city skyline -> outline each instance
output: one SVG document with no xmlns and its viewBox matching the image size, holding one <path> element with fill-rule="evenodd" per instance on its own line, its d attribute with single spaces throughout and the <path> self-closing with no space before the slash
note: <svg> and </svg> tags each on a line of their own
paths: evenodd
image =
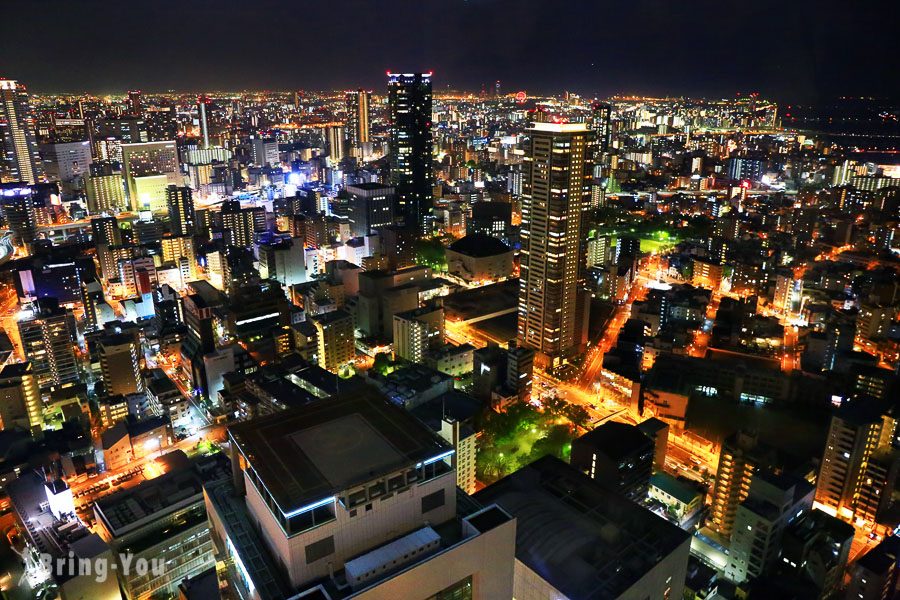
<svg viewBox="0 0 900 600">
<path fill-rule="evenodd" d="M 590 96 L 620 94 L 732 96 L 737 92 L 756 92 L 787 102 L 826 100 L 843 95 L 895 97 L 900 86 L 894 78 L 883 76 L 884 61 L 897 54 L 897 42 L 884 15 L 890 4 L 870 1 L 856 5 L 853 11 L 839 11 L 839 2 L 764 2 L 726 7 L 706 0 L 689 11 L 647 0 L 610 6 L 585 6 L 542 1 L 463 1 L 430 5 L 400 0 L 303 6 L 302 11 L 280 0 L 269 0 L 218 12 L 214 3 L 161 1 L 139 9 L 88 1 L 64 19 L 47 21 L 41 43 L 22 53 L 13 50 L 29 42 L 27 29 L 19 25 L 30 18 L 27 3 L 11 6 L 0 28 L 0 37 L 8 47 L 2 76 L 29 82 L 33 91 L 110 93 L 134 86 L 148 90 L 327 89 L 381 88 L 379 74 L 388 69 L 436 72 L 435 93 L 450 88 L 476 91 L 499 80 L 506 91 L 523 89 L 542 94 L 568 89 Z M 104 56 L 88 70 L 55 60 L 74 48 L 77 56 Z M 232 52 L 232 48 L 255 35 L 265 37 L 267 52 Z M 327 27 L 337 13 L 347 14 L 361 29 Z M 277 24 L 268 29 L 245 31 L 246 24 L 258 22 L 263 14 Z M 867 32 L 865 44 L 839 42 L 851 30 Z M 44 3 L 44 10 L 66 12 L 67 4 L 53 0 Z M 86 28 L 108 34 L 78 38 L 70 33 Z M 302 31 L 300 46 L 287 32 Z M 115 54 L 102 53 L 109 44 L 117 45 Z"/>
</svg>

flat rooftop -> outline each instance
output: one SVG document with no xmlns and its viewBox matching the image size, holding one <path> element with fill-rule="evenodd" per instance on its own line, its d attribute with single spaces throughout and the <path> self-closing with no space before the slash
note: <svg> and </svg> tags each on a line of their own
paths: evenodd
<svg viewBox="0 0 900 600">
<path fill-rule="evenodd" d="M 119 491 L 97 501 L 95 505 L 95 511 L 108 527 L 114 536 L 119 536 L 133 528 L 145 525 L 165 514 L 191 503 L 198 503 L 202 501 L 202 484 L 193 468 L 183 468 L 140 483 L 135 487 Z"/>
<path fill-rule="evenodd" d="M 517 519 L 516 557 L 568 598 L 595 600 L 619 597 L 662 560 L 683 547 L 684 561 L 688 560 L 690 535 L 652 512 L 612 492 L 607 491 L 577 469 L 553 457 L 544 457 L 473 495 L 476 501 L 486 505 L 495 504 Z"/>
<path fill-rule="evenodd" d="M 288 512 L 349 488 L 435 457 L 451 450 L 450 446 L 405 410 L 392 405 L 373 388 L 364 388 L 354 393 L 315 401 L 310 404 L 231 426 L 229 434 L 283 512 Z"/>
</svg>

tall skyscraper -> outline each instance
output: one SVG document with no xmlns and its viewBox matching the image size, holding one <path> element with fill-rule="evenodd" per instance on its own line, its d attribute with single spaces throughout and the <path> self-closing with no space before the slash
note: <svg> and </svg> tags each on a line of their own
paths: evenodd
<svg viewBox="0 0 900 600">
<path fill-rule="evenodd" d="M 138 116 L 142 115 L 143 111 L 142 92 L 139 90 L 132 90 L 128 92 L 127 103 L 127 107 L 128 111 L 131 115 Z"/>
<path fill-rule="evenodd" d="M 346 123 L 348 141 L 351 147 L 356 148 L 362 144 L 370 141 L 370 130 L 369 107 L 371 99 L 371 91 L 359 90 L 346 92 L 346 108 L 347 112 Z"/>
<path fill-rule="evenodd" d="M 344 127 L 340 126 L 331 126 L 325 128 L 327 145 L 330 159 L 336 163 L 340 161 L 344 158 Z"/>
<path fill-rule="evenodd" d="M 535 123 L 530 130 L 531 142 L 526 157 L 522 203 L 520 283 L 518 326 L 518 339 L 521 346 L 533 349 L 542 356 L 542 362 L 555 364 L 578 346 L 579 279 L 582 273 L 583 253 L 581 240 L 582 212 L 589 199 L 590 189 L 590 173 L 585 161 L 589 134 L 584 124 Z"/>
<path fill-rule="evenodd" d="M 177 236 L 193 235 L 195 231 L 195 211 L 191 188 L 187 187 L 179 187 L 171 185 L 167 187 L 166 195 L 170 222 L 172 233 Z"/>
<path fill-rule="evenodd" d="M 56 300 L 51 298 L 40 298 L 37 303 L 32 317 L 18 322 L 19 334 L 25 355 L 34 365 L 34 374 L 41 389 L 79 381 L 79 374 L 73 344 L 76 338 L 76 323 L 71 309 L 62 308 Z"/>
<path fill-rule="evenodd" d="M 210 146 L 209 140 L 208 119 L 208 106 L 210 102 L 209 98 L 205 96 L 200 96 L 198 99 L 198 108 L 201 134 L 203 141 L 203 148 L 207 150 Z"/>
<path fill-rule="evenodd" d="M 429 230 L 432 205 L 432 90 L 431 73 L 388 73 L 388 89 L 389 93 L 391 182 L 397 189 L 398 206 L 397 215 L 403 217 L 405 226 L 426 234 Z"/>
<path fill-rule="evenodd" d="M 135 333 L 119 333 L 105 336 L 99 340 L 99 352 L 102 378 L 106 394 L 110 395 L 144 393 L 144 383 L 141 374 L 140 360 L 141 356 L 141 346 Z"/>
<path fill-rule="evenodd" d="M 596 102 L 592 104 L 590 129 L 593 131 L 593 156 L 591 157 L 595 164 L 600 164 L 602 158 L 602 154 L 608 151 L 611 135 L 611 105 L 604 103 Z"/>
<path fill-rule="evenodd" d="M 28 120 L 28 97 L 25 87 L 13 80 L 0 79 L 0 182 L 15 182 L 20 181 L 29 184 L 36 184 L 41 176 L 39 154 L 35 139 L 34 131 Z"/>
</svg>

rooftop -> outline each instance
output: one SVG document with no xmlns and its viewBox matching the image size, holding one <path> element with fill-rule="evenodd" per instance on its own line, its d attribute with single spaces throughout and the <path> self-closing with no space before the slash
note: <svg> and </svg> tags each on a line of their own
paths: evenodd
<svg viewBox="0 0 900 600">
<path fill-rule="evenodd" d="M 157 519 L 163 514 L 193 503 L 202 501 L 202 485 L 194 470 L 189 468 L 177 470 L 143 482 L 135 487 L 119 491 L 97 501 L 95 505 L 95 512 L 114 536 L 120 536 L 135 528 L 148 524 Z"/>
<path fill-rule="evenodd" d="M 228 429 L 237 446 L 281 509 L 285 513 L 364 482 L 440 455 L 451 450 L 447 444 L 404 410 L 389 403 L 372 388 L 366 387 L 353 394 L 315 401 L 307 405 L 232 426 Z"/>
<path fill-rule="evenodd" d="M 466 236 L 456 241 L 449 246 L 449 250 L 468 256 L 476 257 L 476 258 L 500 255 L 512 251 L 509 247 L 499 239 L 489 235 L 474 233 Z"/>
<path fill-rule="evenodd" d="M 475 499 L 482 504 L 495 503 L 517 519 L 516 557 L 565 596 L 585 600 L 596 600 L 619 597 L 661 560 L 683 547 L 685 562 L 688 556 L 689 534 L 651 512 L 612 492 L 607 491 L 573 467 L 553 457 L 544 457 L 475 494 Z"/>
<path fill-rule="evenodd" d="M 583 435 L 574 442 L 578 444 L 589 444 L 591 448 L 599 450 L 611 458 L 617 458 L 624 457 L 653 445 L 653 441 L 636 426 L 614 421 L 609 421 Z"/>
</svg>

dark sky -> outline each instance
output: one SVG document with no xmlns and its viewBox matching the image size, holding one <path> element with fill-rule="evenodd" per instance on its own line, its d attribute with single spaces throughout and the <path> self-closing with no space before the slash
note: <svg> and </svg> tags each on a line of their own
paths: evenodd
<svg viewBox="0 0 900 600">
<path fill-rule="evenodd" d="M 119 92 L 136 87 L 146 90 L 325 89 L 366 86 L 382 90 L 385 70 L 433 70 L 436 88 L 476 89 L 499 78 L 505 91 L 559 92 L 566 89 L 587 94 L 637 93 L 701 95 L 728 95 L 755 90 L 780 100 L 819 100 L 839 95 L 900 96 L 900 78 L 895 69 L 900 50 L 896 29 L 900 19 L 900 2 L 859 0 L 457 0 L 6 0 L 0 25 L 0 75 L 21 80 L 35 91 Z"/>
</svg>

